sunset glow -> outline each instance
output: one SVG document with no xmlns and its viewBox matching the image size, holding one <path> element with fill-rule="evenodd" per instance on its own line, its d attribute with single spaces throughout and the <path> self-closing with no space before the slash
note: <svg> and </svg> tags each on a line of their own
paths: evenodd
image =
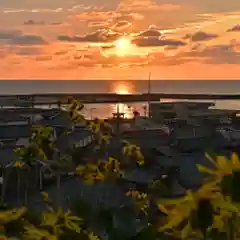
<svg viewBox="0 0 240 240">
<path fill-rule="evenodd" d="M 116 51 L 117 55 L 122 56 L 124 56 L 130 53 L 131 53 L 131 49 L 132 45 L 130 40 L 126 38 L 122 37 L 123 38 L 118 39 L 114 44 L 116 48 Z"/>
<path fill-rule="evenodd" d="M 116 88 L 116 93 L 119 94 L 123 95 L 126 94 L 130 94 L 130 93 L 126 87 L 122 85 L 121 84 L 118 88 L 117 90 Z"/>
<path fill-rule="evenodd" d="M 133 94 L 134 92 L 134 85 L 133 87 L 132 83 L 125 81 L 115 81 L 112 85 L 112 92 L 119 94 Z"/>
<path fill-rule="evenodd" d="M 240 47 L 240 0 L 223 1 L 215 0 L 196 0 L 192 1 L 180 0 L 168 0 L 164 1 L 156 0 L 88 0 L 74 1 L 58 0 L 46 1 L 34 0 L 18 1 L 0 0 L 0 19 L 2 24 L 0 31 L 0 79 L 53 79 L 57 80 L 66 79 L 120 79 L 124 80 L 131 79 L 135 80 L 144 79 L 151 71 L 153 79 L 163 79 L 170 80 L 185 79 L 189 80 L 198 79 L 240 79 L 239 67 L 240 63 L 239 51 Z"/>
</svg>

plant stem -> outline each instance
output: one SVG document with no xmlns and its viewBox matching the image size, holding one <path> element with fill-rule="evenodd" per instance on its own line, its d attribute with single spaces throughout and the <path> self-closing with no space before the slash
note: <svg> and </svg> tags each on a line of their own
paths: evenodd
<svg viewBox="0 0 240 240">
<path fill-rule="evenodd" d="M 25 191 L 25 204 L 27 207 L 28 197 L 28 193 L 29 183 L 28 185 L 29 177 L 29 170 L 27 170 L 26 178 Z"/>
<path fill-rule="evenodd" d="M 17 203 L 19 206 L 20 202 L 20 171 L 21 170 L 17 169 Z"/>
<path fill-rule="evenodd" d="M 61 179 L 59 174 L 57 174 L 57 179 L 56 194 L 56 205 L 58 209 L 60 206 L 60 193 L 61 183 Z"/>
<path fill-rule="evenodd" d="M 235 224 L 236 214 L 234 213 L 233 212 L 232 216 L 229 221 L 229 231 L 228 240 L 235 240 Z"/>
<path fill-rule="evenodd" d="M 2 174 L 3 182 L 2 182 L 1 197 L 1 204 L 5 203 L 4 202 L 5 192 L 5 169 L 3 169 Z"/>
</svg>

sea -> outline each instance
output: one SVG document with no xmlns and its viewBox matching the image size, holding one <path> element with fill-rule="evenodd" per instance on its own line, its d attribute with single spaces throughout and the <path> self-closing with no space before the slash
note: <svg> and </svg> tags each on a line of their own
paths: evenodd
<svg viewBox="0 0 240 240">
<path fill-rule="evenodd" d="M 240 81 L 224 80 L 219 81 L 215 80 L 153 80 L 151 81 L 141 80 L 68 80 L 0 80 L 0 94 L 25 94 L 58 93 L 66 93 L 70 95 L 73 93 L 117 93 L 122 94 L 147 93 L 149 90 L 153 93 L 188 93 L 195 94 L 193 93 L 220 94 L 240 94 Z M 118 104 L 85 104 L 84 115 L 91 118 L 103 118 L 112 116 L 112 113 L 117 111 L 124 112 L 126 117 L 131 117 L 133 111 L 137 111 L 142 115 L 147 114 L 147 103 Z M 216 108 L 225 109 L 235 109 L 240 110 L 240 99 L 238 100 L 226 100 L 216 101 Z M 179 101 L 176 99 L 163 99 L 160 101 Z"/>
</svg>

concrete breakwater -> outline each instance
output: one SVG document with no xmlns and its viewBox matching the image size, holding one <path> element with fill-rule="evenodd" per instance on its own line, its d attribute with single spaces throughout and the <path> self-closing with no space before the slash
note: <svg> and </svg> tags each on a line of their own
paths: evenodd
<svg viewBox="0 0 240 240">
<path fill-rule="evenodd" d="M 67 103 L 70 96 L 84 103 L 126 103 L 137 102 L 156 101 L 160 101 L 160 99 L 175 99 L 198 100 L 240 100 L 240 94 L 230 94 L 226 95 L 220 94 L 167 94 L 163 93 L 139 94 L 126 94 L 104 93 L 83 93 L 79 94 L 77 93 L 73 94 L 63 93 L 53 93 L 51 94 L 32 94 L 10 95 L 0 95 L 0 106 L 23 106 L 48 105 L 58 105 Z"/>
</svg>

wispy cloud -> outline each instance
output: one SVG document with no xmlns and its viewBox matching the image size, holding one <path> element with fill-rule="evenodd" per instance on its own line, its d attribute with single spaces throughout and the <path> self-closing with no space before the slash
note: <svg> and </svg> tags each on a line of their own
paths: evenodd
<svg viewBox="0 0 240 240">
<path fill-rule="evenodd" d="M 183 38 L 185 39 L 189 39 L 194 42 L 200 41 L 204 41 L 211 40 L 218 37 L 218 35 L 213 33 L 208 33 L 200 31 L 197 32 L 193 34 L 188 34 Z"/>
<path fill-rule="evenodd" d="M 62 41 L 77 42 L 93 42 L 95 43 L 112 42 L 116 40 L 120 37 L 121 37 L 121 34 L 110 30 L 102 29 L 104 30 L 99 30 L 95 32 L 91 33 L 81 36 L 72 36 L 64 35 L 58 36 L 58 40 Z"/>
<path fill-rule="evenodd" d="M 42 21 L 28 20 L 24 22 L 24 25 L 45 25 L 45 23 L 46 22 Z"/>
<path fill-rule="evenodd" d="M 63 12 L 64 10 L 63 8 L 49 9 L 43 9 L 39 8 L 41 9 L 5 9 L 4 8 L 3 13 L 7 14 L 16 13 L 56 13 Z"/>
<path fill-rule="evenodd" d="M 132 43 L 136 44 L 139 47 L 148 47 L 165 46 L 173 46 L 177 47 L 180 46 L 184 46 L 187 44 L 184 42 L 179 40 L 167 39 L 162 39 L 155 37 L 151 37 L 147 38 L 136 38 L 132 40 Z"/>
<path fill-rule="evenodd" d="M 228 32 L 240 32 L 240 25 L 238 25 L 240 24 L 236 25 L 231 28 L 226 31 Z"/>
</svg>

